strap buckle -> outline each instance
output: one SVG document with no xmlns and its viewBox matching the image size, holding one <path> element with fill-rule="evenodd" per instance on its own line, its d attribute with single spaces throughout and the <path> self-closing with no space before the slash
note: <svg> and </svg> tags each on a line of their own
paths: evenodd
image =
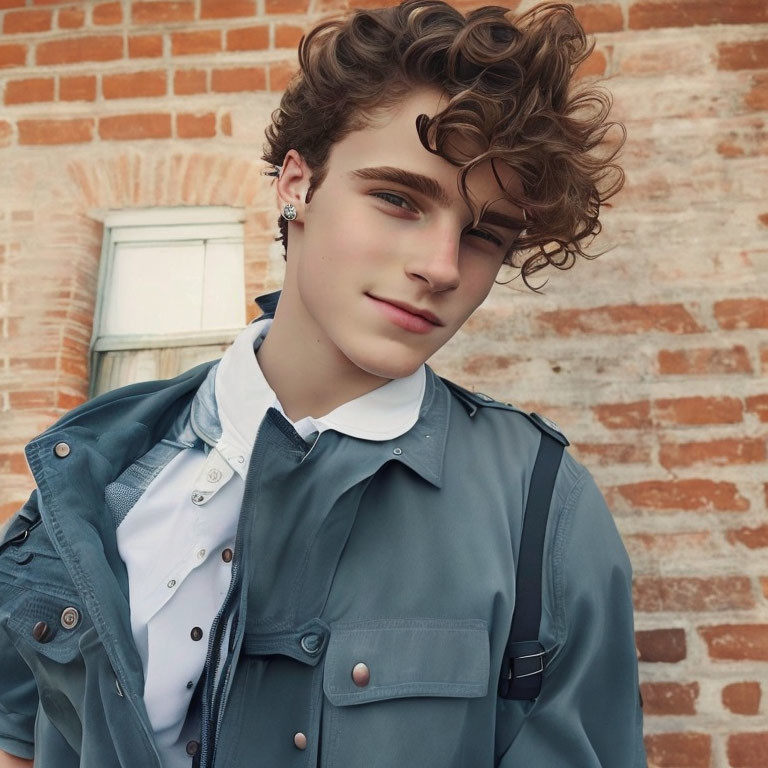
<svg viewBox="0 0 768 768">
<path fill-rule="evenodd" d="M 540 692 L 545 666 L 546 649 L 536 640 L 508 643 L 503 659 L 498 691 L 500 697 L 507 699 L 517 699 L 528 700 L 535 699 Z"/>
</svg>

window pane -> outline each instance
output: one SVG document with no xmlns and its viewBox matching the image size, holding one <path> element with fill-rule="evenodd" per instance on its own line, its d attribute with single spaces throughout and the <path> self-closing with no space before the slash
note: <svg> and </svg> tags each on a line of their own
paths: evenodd
<svg viewBox="0 0 768 768">
<path fill-rule="evenodd" d="M 201 330 L 204 257 L 205 248 L 203 242 L 180 242 L 168 244 L 148 244 L 120 243 L 116 244 L 109 286 L 106 293 L 105 314 L 101 331 L 102 335 L 133 334 L 157 334 Z"/>
<path fill-rule="evenodd" d="M 223 328 L 239 328 L 245 325 L 245 311 L 243 249 L 242 243 L 208 242 L 206 248 L 202 321 L 202 329 L 209 330 Z"/>
</svg>

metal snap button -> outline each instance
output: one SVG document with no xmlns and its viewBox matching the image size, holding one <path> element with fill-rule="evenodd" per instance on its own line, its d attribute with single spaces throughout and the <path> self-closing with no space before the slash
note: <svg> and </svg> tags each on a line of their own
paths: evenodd
<svg viewBox="0 0 768 768">
<path fill-rule="evenodd" d="M 202 494 L 197 492 L 192 494 L 191 499 L 194 504 L 198 505 L 204 502 L 206 497 Z"/>
<path fill-rule="evenodd" d="M 65 442 L 58 442 L 54 447 L 54 452 L 57 457 L 62 458 L 66 457 L 70 454 L 71 450 L 69 444 Z"/>
<path fill-rule="evenodd" d="M 394 448 L 392 452 L 396 455 L 401 455 L 402 453 L 402 449 L 398 448 Z"/>
<path fill-rule="evenodd" d="M 303 650 L 308 653 L 314 655 L 319 651 L 322 645 L 323 636 L 313 633 L 308 633 L 301 638 L 300 643 Z"/>
<path fill-rule="evenodd" d="M 352 667 L 352 678 L 355 684 L 361 687 L 368 685 L 370 678 L 370 672 L 368 667 L 365 663 L 361 662 Z"/>
<path fill-rule="evenodd" d="M 203 636 L 203 630 L 199 627 L 194 627 L 191 631 L 190 635 L 193 641 L 197 641 L 201 640 Z"/>
<path fill-rule="evenodd" d="M 70 607 L 65 608 L 61 615 L 60 619 L 62 626 L 66 629 L 72 629 L 76 627 L 80 619 L 79 611 L 75 608 L 70 606 Z"/>
<path fill-rule="evenodd" d="M 305 734 L 301 732 L 297 732 L 294 736 L 294 743 L 297 748 L 302 750 L 306 749 L 307 743 L 307 738 Z"/>
<path fill-rule="evenodd" d="M 47 643 L 52 637 L 48 624 L 43 621 L 39 621 L 34 626 L 32 632 L 34 639 L 41 643 Z"/>
<path fill-rule="evenodd" d="M 186 753 L 190 756 L 194 756 L 197 752 L 200 746 L 198 742 L 194 740 L 190 740 L 186 745 Z"/>
</svg>

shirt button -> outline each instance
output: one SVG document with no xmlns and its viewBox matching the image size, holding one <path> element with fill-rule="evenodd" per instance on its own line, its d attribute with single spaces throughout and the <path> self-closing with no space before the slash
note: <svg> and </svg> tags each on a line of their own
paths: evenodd
<svg viewBox="0 0 768 768">
<path fill-rule="evenodd" d="M 222 551 L 221 555 L 222 559 L 225 563 L 230 563 L 233 558 L 233 549 L 227 548 Z"/>
<path fill-rule="evenodd" d="M 294 736 L 294 743 L 297 748 L 301 750 L 305 749 L 307 745 L 307 738 L 305 734 L 301 732 L 297 732 Z"/>
<path fill-rule="evenodd" d="M 190 635 L 193 641 L 197 641 L 201 640 L 203 636 L 203 630 L 199 627 L 194 627 L 191 631 Z"/>
<path fill-rule="evenodd" d="M 62 458 L 67 457 L 70 453 L 71 450 L 69 444 L 65 442 L 58 442 L 54 447 L 54 452 L 57 457 Z"/>
<path fill-rule="evenodd" d="M 200 549 L 197 553 L 197 557 L 200 561 L 201 560 L 205 557 L 206 551 L 205 549 Z"/>
<path fill-rule="evenodd" d="M 355 684 L 361 687 L 366 686 L 370 680 L 370 672 L 368 666 L 364 663 L 360 662 L 353 667 L 352 674 L 352 678 Z"/>
<path fill-rule="evenodd" d="M 200 746 L 198 742 L 194 740 L 190 740 L 186 745 L 186 753 L 190 756 L 194 756 L 197 752 Z"/>
<path fill-rule="evenodd" d="M 194 685 L 193 681 L 188 681 L 186 684 L 186 688 L 188 689 L 192 689 L 194 686 Z"/>
</svg>

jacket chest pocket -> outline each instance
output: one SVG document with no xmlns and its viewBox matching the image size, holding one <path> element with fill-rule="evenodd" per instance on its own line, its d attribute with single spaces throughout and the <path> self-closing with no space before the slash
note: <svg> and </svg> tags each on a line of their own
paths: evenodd
<svg viewBox="0 0 768 768">
<path fill-rule="evenodd" d="M 488 694 L 490 666 L 490 646 L 487 622 L 482 620 L 430 619 L 376 620 L 332 623 L 323 676 L 325 702 L 323 711 L 321 761 L 323 768 L 347 768 L 354 765 L 411 767 L 434 766 L 449 768 L 472 764 L 473 741 L 472 702 Z"/>
</svg>

